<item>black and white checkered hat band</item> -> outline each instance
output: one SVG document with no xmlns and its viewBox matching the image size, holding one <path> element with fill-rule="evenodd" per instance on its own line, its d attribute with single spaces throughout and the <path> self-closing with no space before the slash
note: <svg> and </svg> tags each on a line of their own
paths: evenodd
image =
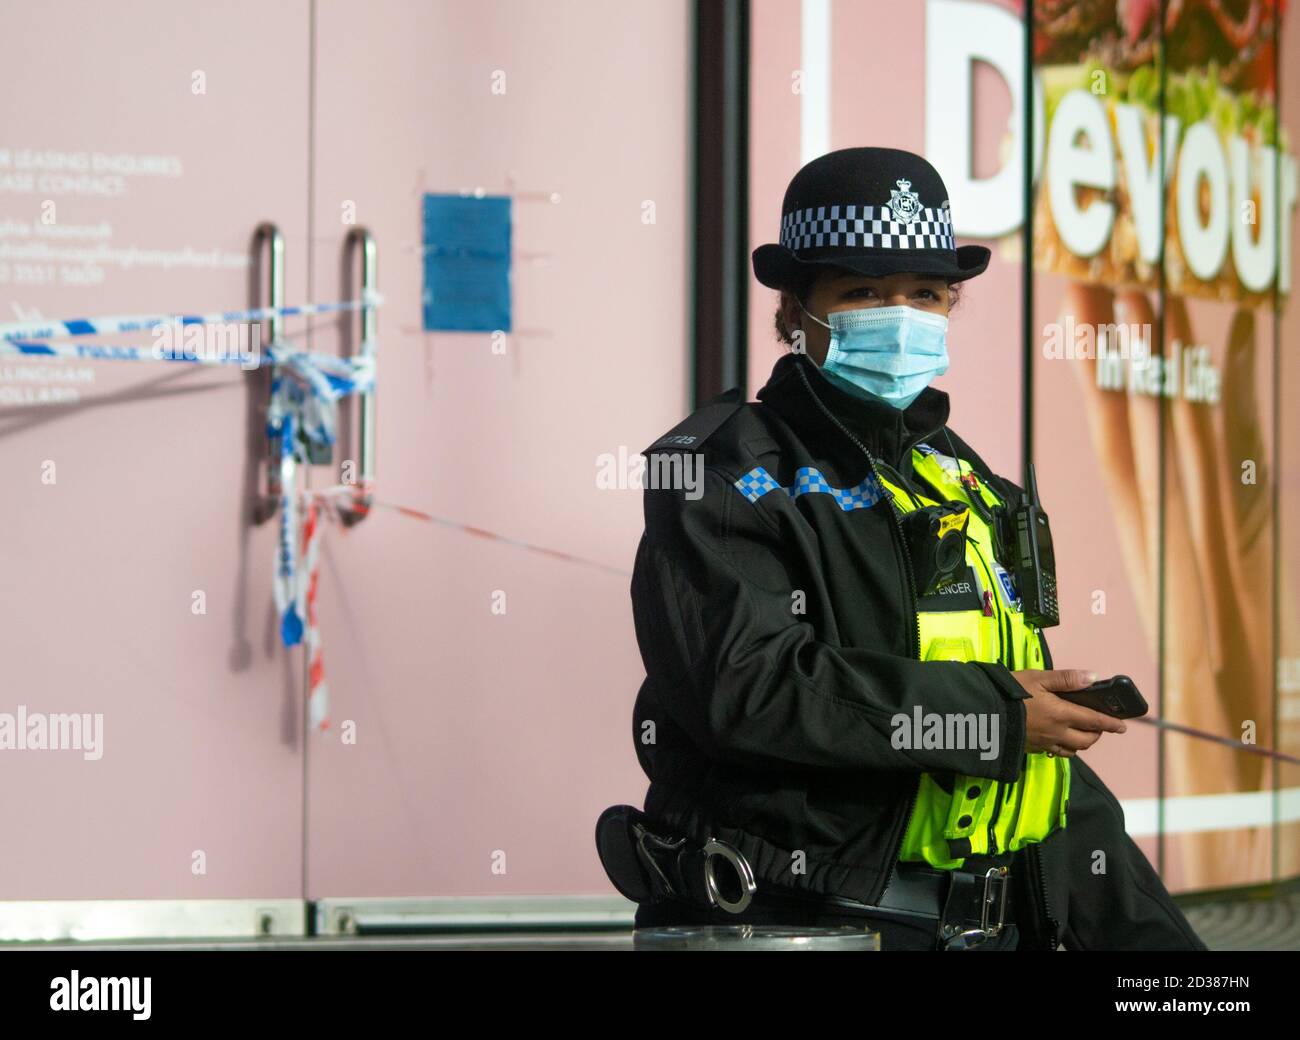
<svg viewBox="0 0 1300 1040">
<path fill-rule="evenodd" d="M 916 218 L 905 224 L 895 220 L 892 210 L 888 206 L 849 205 L 818 207 L 794 211 L 783 216 L 781 224 L 780 245 L 796 250 L 828 246 L 851 246 L 878 248 L 956 250 L 950 212 L 948 208 L 928 208 L 920 210 Z"/>
</svg>

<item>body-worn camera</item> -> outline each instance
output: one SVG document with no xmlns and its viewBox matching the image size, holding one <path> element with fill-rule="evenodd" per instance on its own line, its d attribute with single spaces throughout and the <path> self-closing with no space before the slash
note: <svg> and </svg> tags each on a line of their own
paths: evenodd
<svg viewBox="0 0 1300 1040">
<path fill-rule="evenodd" d="M 918 508 L 902 517 L 904 532 L 914 569 L 919 596 L 934 594 L 941 587 L 951 583 L 964 573 L 966 566 L 966 526 L 969 516 L 967 505 L 957 502 L 949 502 L 939 505 Z"/>
</svg>

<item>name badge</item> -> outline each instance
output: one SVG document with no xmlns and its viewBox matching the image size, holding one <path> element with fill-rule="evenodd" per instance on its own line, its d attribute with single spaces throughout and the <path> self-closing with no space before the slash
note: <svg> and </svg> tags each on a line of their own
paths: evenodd
<svg viewBox="0 0 1300 1040">
<path fill-rule="evenodd" d="M 918 596 L 918 611 L 928 612 L 977 610 L 981 609 L 979 586 L 972 568 L 968 565 L 963 572 L 951 582 L 939 587 L 931 594 Z"/>
</svg>

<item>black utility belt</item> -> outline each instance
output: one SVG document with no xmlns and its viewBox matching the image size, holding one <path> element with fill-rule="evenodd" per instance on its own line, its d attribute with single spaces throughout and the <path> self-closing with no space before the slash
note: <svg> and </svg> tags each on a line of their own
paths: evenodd
<svg viewBox="0 0 1300 1040">
<path fill-rule="evenodd" d="M 644 814 L 630 806 L 612 806 L 601 815 L 596 828 L 597 851 L 612 883 L 624 896 L 637 903 L 678 902 L 699 910 L 741 915 L 753 905 L 797 907 L 914 923 L 932 922 L 941 946 L 950 949 L 967 948 L 999 934 L 1005 925 L 1013 923 L 1010 895 L 1011 874 L 1007 863 L 981 862 L 979 870 L 940 870 L 920 863 L 896 863 L 878 906 L 847 899 L 757 885 L 750 864 L 736 847 L 715 838 L 701 844 L 685 837 L 660 834 L 651 829 Z"/>
<path fill-rule="evenodd" d="M 819 911 L 855 914 L 906 924 L 925 924 L 933 928 L 939 947 L 947 949 L 969 948 L 999 934 L 1005 926 L 1015 923 L 1010 890 L 1012 877 L 1009 865 L 992 865 L 981 871 L 942 870 L 918 863 L 895 863 L 885 891 L 876 906 L 840 897 L 760 889 L 756 894 L 755 905 L 816 907 Z"/>
</svg>

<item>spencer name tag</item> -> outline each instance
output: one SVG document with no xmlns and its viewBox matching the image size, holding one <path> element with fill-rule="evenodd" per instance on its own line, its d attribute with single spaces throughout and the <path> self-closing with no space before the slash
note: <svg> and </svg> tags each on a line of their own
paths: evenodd
<svg viewBox="0 0 1300 1040">
<path fill-rule="evenodd" d="M 918 597 L 918 610 L 928 612 L 949 611 L 982 610 L 982 605 L 972 568 L 968 565 L 958 578 L 952 582 L 941 586 L 933 593 Z"/>
</svg>

